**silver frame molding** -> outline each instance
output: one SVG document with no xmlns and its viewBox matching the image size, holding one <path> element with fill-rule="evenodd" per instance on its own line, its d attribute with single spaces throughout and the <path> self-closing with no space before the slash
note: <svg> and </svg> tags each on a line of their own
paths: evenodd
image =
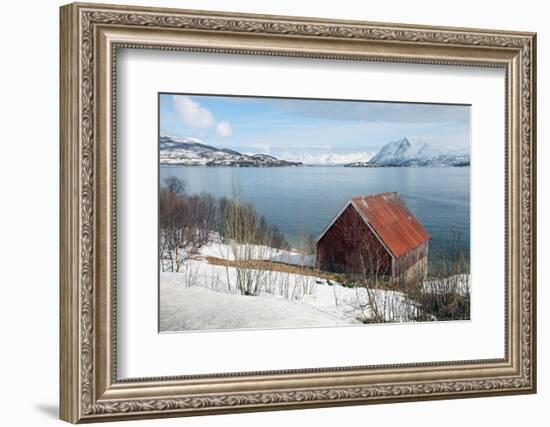
<svg viewBox="0 0 550 427">
<path fill-rule="evenodd" d="M 486 396 L 491 395 L 532 393 L 536 391 L 536 125 L 535 106 L 536 35 L 532 33 L 331 20 L 77 3 L 61 7 L 60 120 L 61 155 L 60 248 L 60 417 L 72 423 L 206 414 Z M 505 250 L 506 340 L 504 359 L 394 365 L 343 367 L 163 378 L 116 379 L 116 57 L 118 48 L 152 49 L 351 60 L 498 67 L 506 71 L 506 86 L 502 92 L 506 100 L 506 169 Z"/>
</svg>

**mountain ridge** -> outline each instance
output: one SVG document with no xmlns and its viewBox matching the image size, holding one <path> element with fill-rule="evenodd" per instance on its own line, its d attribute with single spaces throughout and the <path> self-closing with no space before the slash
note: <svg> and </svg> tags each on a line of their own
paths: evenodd
<svg viewBox="0 0 550 427">
<path fill-rule="evenodd" d="M 384 145 L 372 158 L 365 162 L 354 162 L 346 164 L 347 167 L 399 167 L 422 166 L 470 166 L 470 154 L 464 151 L 454 150 L 444 151 L 434 147 L 426 142 L 422 141 L 411 142 L 406 136 L 404 138 L 390 142 Z"/>
<path fill-rule="evenodd" d="M 470 166 L 470 156 L 468 152 L 456 150 L 442 150 L 422 141 L 411 142 L 407 137 L 389 142 L 383 146 L 372 156 L 367 153 L 335 154 L 306 154 L 298 158 L 287 155 L 281 155 L 288 159 L 278 158 L 269 154 L 246 154 L 227 148 L 218 148 L 204 143 L 196 138 L 161 135 L 160 140 L 160 163 L 164 165 L 213 166 L 259 167 L 314 166 L 376 167 L 450 166 Z"/>
<path fill-rule="evenodd" d="M 185 137 L 173 137 L 164 135 L 160 137 L 160 163 L 164 165 L 210 166 L 262 167 L 302 166 L 302 163 L 282 160 L 270 155 L 264 154 L 247 155 L 230 149 L 220 148 L 205 144 L 198 139 Z"/>
</svg>

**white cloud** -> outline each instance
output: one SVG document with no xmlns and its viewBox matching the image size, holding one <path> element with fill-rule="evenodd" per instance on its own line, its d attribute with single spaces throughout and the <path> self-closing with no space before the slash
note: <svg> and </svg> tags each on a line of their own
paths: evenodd
<svg viewBox="0 0 550 427">
<path fill-rule="evenodd" d="M 223 138 L 227 138 L 231 136 L 232 134 L 232 129 L 230 123 L 227 121 L 221 121 L 217 124 L 216 129 L 216 133 L 219 137 Z"/>
<path fill-rule="evenodd" d="M 204 129 L 212 127 L 215 122 L 213 114 L 207 108 L 201 107 L 199 103 L 186 96 L 173 96 L 173 102 L 176 110 L 185 124 L 191 127 Z"/>
</svg>

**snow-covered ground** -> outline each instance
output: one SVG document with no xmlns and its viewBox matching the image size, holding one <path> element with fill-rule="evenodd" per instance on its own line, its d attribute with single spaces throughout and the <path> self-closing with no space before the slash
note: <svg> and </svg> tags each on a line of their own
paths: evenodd
<svg viewBox="0 0 550 427">
<path fill-rule="evenodd" d="M 357 289 L 348 288 L 336 283 L 313 277 L 306 278 L 297 274 L 278 272 L 267 272 L 266 285 L 258 296 L 242 296 L 234 284 L 236 280 L 236 268 L 208 264 L 200 261 L 191 261 L 187 271 L 176 273 L 161 273 L 160 304 L 160 331 L 256 328 L 302 327 L 313 326 L 326 326 L 360 324 L 374 316 L 370 301 L 374 300 L 377 308 L 387 321 L 409 321 L 407 314 L 400 312 L 407 298 L 402 294 L 394 291 Z M 304 292 L 305 285 L 310 288 L 309 294 Z"/>
<path fill-rule="evenodd" d="M 349 324 L 350 320 L 332 316 L 306 304 L 295 304 L 284 300 L 263 295 L 253 297 L 214 291 L 203 287 L 186 287 L 174 281 L 168 281 L 162 284 L 161 293 L 161 331 L 173 331 L 215 329 L 270 328 L 298 327 L 340 325 Z"/>
<path fill-rule="evenodd" d="M 208 263 L 207 257 L 212 257 L 233 260 L 244 250 L 254 258 L 282 262 L 299 266 L 315 265 L 313 256 L 305 256 L 297 252 L 270 249 L 263 246 L 247 245 L 246 249 L 215 242 L 201 248 L 198 254 L 187 260 L 179 272 L 162 272 L 160 283 L 160 330 L 168 331 L 256 328 L 270 328 L 349 325 L 375 321 L 397 322 L 412 321 L 419 314 L 417 308 L 403 293 L 386 290 L 373 290 L 346 287 L 337 282 L 308 275 L 289 272 L 245 269 L 261 286 L 257 296 L 242 295 L 237 285 L 239 275 L 243 276 L 243 268 Z"/>
</svg>

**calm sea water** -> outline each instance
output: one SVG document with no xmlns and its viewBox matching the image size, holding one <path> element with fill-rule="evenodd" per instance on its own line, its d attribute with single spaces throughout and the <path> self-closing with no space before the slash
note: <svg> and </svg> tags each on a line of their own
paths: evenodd
<svg viewBox="0 0 550 427">
<path fill-rule="evenodd" d="M 190 194 L 208 192 L 217 197 L 230 196 L 237 190 L 241 198 L 253 203 L 256 208 L 270 223 L 278 225 L 291 244 L 296 245 L 305 233 L 318 236 L 351 197 L 390 191 L 398 191 L 409 208 L 422 223 L 432 237 L 430 244 L 430 258 L 434 259 L 451 250 L 462 250 L 469 258 L 470 248 L 470 167 L 361 168 L 325 167 L 245 168 L 226 167 L 160 166 L 160 183 L 169 176 L 179 177 L 186 182 L 186 191 Z"/>
</svg>

